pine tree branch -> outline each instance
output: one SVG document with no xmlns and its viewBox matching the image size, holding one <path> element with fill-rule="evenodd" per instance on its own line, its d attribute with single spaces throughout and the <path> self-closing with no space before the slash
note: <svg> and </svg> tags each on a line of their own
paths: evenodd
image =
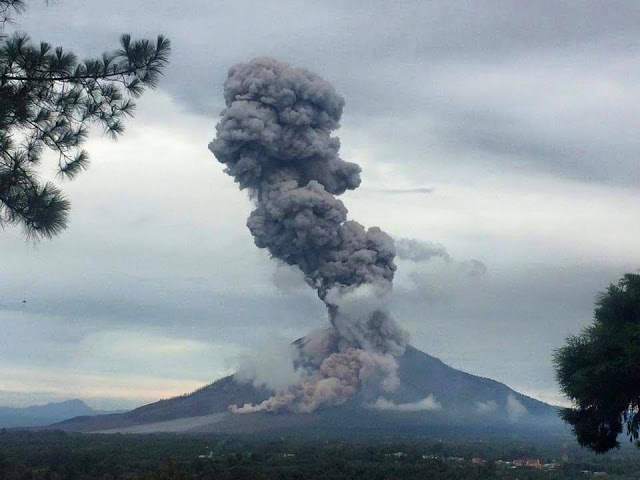
<svg viewBox="0 0 640 480">
<path fill-rule="evenodd" d="M 16 81 L 45 82 L 47 83 L 52 82 L 72 82 L 84 80 L 102 80 L 114 77 L 125 77 L 129 75 L 132 75 L 141 68 L 131 68 L 133 69 L 123 70 L 123 71 L 105 75 L 101 74 L 73 75 L 59 76 L 61 77 L 52 76 L 45 78 L 22 76 L 16 76 L 1 74 L 0 77 L 1 80 Z"/>
<path fill-rule="evenodd" d="M 10 223 L 22 223 L 28 237 L 54 236 L 65 227 L 69 204 L 60 191 L 51 183 L 41 184 L 38 180 L 34 167 L 38 165 L 44 146 L 58 153 L 58 176 L 71 179 L 86 169 L 89 161 L 87 152 L 81 149 L 91 125 L 98 123 L 104 127 L 106 134 L 115 137 L 123 132 L 123 116 L 132 116 L 135 105 L 131 99 L 140 96 L 146 88 L 154 88 L 168 61 L 171 43 L 160 34 L 155 44 L 148 40 L 132 41 L 129 35 L 121 36 L 121 50 L 79 63 L 74 55 L 43 42 L 38 46 L 31 44 L 27 35 L 14 35 L 10 40 L 0 35 L 0 227 Z M 11 140 L 13 131 L 22 131 L 26 140 L 17 148 Z M 0 15 L 6 2 L 21 3 L 21 0 L 0 0 Z"/>
<path fill-rule="evenodd" d="M 53 143 L 56 148 L 54 149 L 59 153 L 59 161 L 58 163 L 60 167 L 61 165 L 60 159 L 63 158 L 68 161 L 72 161 L 74 159 L 69 155 L 65 152 L 70 148 L 60 144 L 58 140 L 49 132 L 41 128 L 38 124 L 28 120 L 27 122 L 34 128 L 49 139 Z"/>
</svg>

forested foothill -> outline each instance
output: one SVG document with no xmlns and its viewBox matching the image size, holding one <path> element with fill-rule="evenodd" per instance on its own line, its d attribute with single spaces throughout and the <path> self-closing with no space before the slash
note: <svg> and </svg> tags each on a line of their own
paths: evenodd
<svg viewBox="0 0 640 480">
<path fill-rule="evenodd" d="M 318 438 L 313 440 L 294 436 L 257 436 L 247 437 L 212 435 L 129 435 L 71 434 L 57 431 L 41 432 L 4 430 L 0 435 L 0 478 L 7 480 L 45 479 L 49 480 L 68 479 L 132 480 L 153 479 L 468 479 L 583 479 L 587 478 L 640 479 L 640 455 L 636 448 L 627 447 L 605 455 L 596 455 L 567 441 L 568 437 L 551 440 L 504 437 L 469 439 L 426 437 L 397 438 L 392 437 L 366 440 Z"/>
</svg>

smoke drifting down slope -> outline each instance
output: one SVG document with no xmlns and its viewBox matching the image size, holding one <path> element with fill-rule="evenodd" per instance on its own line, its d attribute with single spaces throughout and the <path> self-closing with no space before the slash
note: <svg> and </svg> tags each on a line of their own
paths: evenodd
<svg viewBox="0 0 640 480">
<path fill-rule="evenodd" d="M 321 406 L 340 404 L 364 387 L 389 392 L 398 386 L 396 357 L 403 355 L 408 337 L 390 316 L 386 306 L 396 268 L 394 241 L 378 227 L 366 228 L 347 217 L 347 208 L 336 196 L 360 185 L 360 167 L 339 157 L 340 140 L 330 134 L 339 127 L 344 101 L 329 83 L 313 73 L 271 59 L 261 58 L 231 68 L 224 86 L 225 108 L 216 127 L 217 136 L 208 146 L 242 190 L 246 188 L 257 206 L 246 221 L 257 247 L 267 249 L 277 260 L 299 267 L 307 281 L 326 305 L 332 328 L 318 343 L 323 348 L 309 353 L 296 366 L 302 370 L 300 382 L 258 405 L 230 406 L 231 411 L 241 413 L 287 409 L 298 412 L 309 412 Z"/>
</svg>

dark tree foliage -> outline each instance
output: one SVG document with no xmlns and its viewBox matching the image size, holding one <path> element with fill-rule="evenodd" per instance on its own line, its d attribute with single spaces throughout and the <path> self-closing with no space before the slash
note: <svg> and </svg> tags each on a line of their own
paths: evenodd
<svg viewBox="0 0 640 480">
<path fill-rule="evenodd" d="M 481 442 L 467 438 L 447 439 L 422 435 L 401 434 L 391 437 L 368 434 L 359 440 L 343 437 L 339 439 L 315 434 L 308 437 L 279 433 L 275 435 L 254 434 L 245 436 L 206 433 L 183 435 L 168 433 L 144 434 L 79 434 L 56 431 L 4 431 L 0 428 L 0 479 L 5 480 L 228 480 L 400 480 L 557 480 L 586 480 L 594 477 L 585 475 L 584 470 L 606 471 L 610 480 L 640 480 L 640 452 L 632 457 L 621 456 L 614 461 L 607 457 L 595 459 L 570 446 L 572 461 L 568 463 L 555 462 L 555 469 L 539 469 L 509 465 L 499 461 L 527 458 L 558 458 L 566 449 L 560 446 L 565 440 L 551 436 L 532 441 L 526 433 L 520 437 L 502 433 L 483 438 Z M 473 457 L 486 459 L 486 463 L 479 465 L 472 462 Z"/>
<path fill-rule="evenodd" d="M 554 363 L 557 379 L 563 392 L 574 401 L 576 408 L 565 408 L 561 414 L 562 418 L 570 424 L 580 444 L 600 453 L 605 452 L 619 445 L 616 437 L 625 430 L 631 442 L 639 439 L 640 413 L 640 274 L 626 274 L 617 285 L 613 284 L 597 297 L 594 323 L 578 335 L 569 337 L 564 345 L 554 353 Z"/>
<path fill-rule="evenodd" d="M 51 182 L 40 182 L 38 172 L 44 150 L 49 149 L 56 153 L 59 179 L 72 179 L 88 167 L 89 161 L 87 152 L 81 148 L 86 139 L 91 125 L 97 124 L 103 128 L 105 133 L 114 138 L 124 132 L 124 117 L 133 115 L 135 105 L 132 99 L 140 96 L 146 88 L 154 88 L 168 60 L 171 42 L 161 34 L 156 40 L 132 40 L 129 35 L 122 35 L 119 49 L 89 60 L 79 61 L 73 53 L 45 43 L 33 44 L 26 33 L 0 36 L 0 227 L 9 224 L 21 224 L 26 235 L 33 238 L 52 237 L 65 228 L 70 205 L 60 190 Z M 0 22 L 4 25 L 11 13 L 19 13 L 23 7 L 22 0 L 0 0 Z"/>
</svg>

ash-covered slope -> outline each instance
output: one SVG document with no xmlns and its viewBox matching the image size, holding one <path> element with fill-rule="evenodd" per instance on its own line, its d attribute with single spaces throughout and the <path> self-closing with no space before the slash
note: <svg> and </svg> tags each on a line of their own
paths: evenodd
<svg viewBox="0 0 640 480">
<path fill-rule="evenodd" d="M 368 398 L 364 392 L 338 407 L 321 409 L 309 414 L 277 413 L 232 414 L 227 411 L 228 405 L 261 402 L 273 392 L 247 384 L 236 383 L 232 376 L 226 377 L 191 394 L 153 403 L 122 414 L 75 418 L 49 427 L 73 431 L 89 432 L 102 431 L 144 433 L 165 431 L 186 432 L 210 431 L 242 433 L 280 431 L 286 430 L 313 433 L 329 432 L 342 433 L 376 430 L 395 432 L 407 430 L 418 431 L 435 427 L 478 428 L 559 427 L 561 423 L 554 407 L 518 393 L 501 383 L 457 370 L 446 365 L 438 359 L 409 346 L 399 361 L 400 387 L 382 402 L 375 398 Z"/>
</svg>

